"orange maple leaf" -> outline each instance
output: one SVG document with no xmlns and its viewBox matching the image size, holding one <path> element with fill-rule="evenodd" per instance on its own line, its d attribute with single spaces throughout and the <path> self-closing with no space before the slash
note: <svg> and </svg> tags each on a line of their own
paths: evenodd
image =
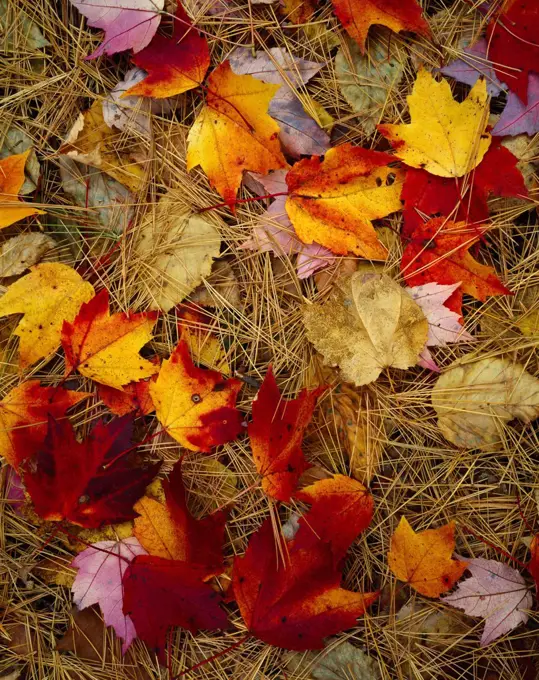
<svg viewBox="0 0 539 680">
<path fill-rule="evenodd" d="M 444 285 L 449 285 L 461 282 L 461 286 L 444 304 L 453 311 L 461 315 L 462 294 L 466 293 L 481 301 L 485 301 L 488 296 L 511 294 L 510 290 L 503 285 L 497 277 L 494 268 L 478 263 L 468 251 L 471 246 L 480 240 L 486 230 L 483 226 L 468 226 L 463 222 L 455 223 L 443 218 L 435 218 L 424 224 L 418 226 L 410 235 L 410 241 L 404 251 L 401 263 L 401 270 L 408 285 L 415 286 L 433 282 Z"/>
<path fill-rule="evenodd" d="M 370 26 L 376 24 L 383 25 L 396 32 L 405 31 L 411 31 L 426 36 L 430 36 L 430 27 L 423 17 L 421 8 L 415 0 L 332 0 L 335 13 L 348 33 L 357 42 L 363 54 L 365 50 L 365 44 Z"/>
<path fill-rule="evenodd" d="M 326 388 L 322 387 L 309 391 L 304 389 L 296 399 L 288 400 L 282 398 L 271 368 L 270 368 L 252 406 L 252 420 L 247 428 L 254 460 L 258 471 L 262 477 L 262 487 L 266 494 L 278 500 L 289 501 L 301 475 L 308 466 L 301 447 L 304 432 L 311 420 L 314 407 L 318 397 Z"/>
<path fill-rule="evenodd" d="M 139 415 L 147 415 L 153 412 L 155 408 L 149 392 L 150 383 L 147 379 L 129 383 L 120 390 L 104 385 L 99 385 L 98 390 L 98 395 L 104 403 L 114 415 L 122 416 L 134 411 L 138 412 Z M 150 378 L 151 381 L 155 381 L 156 375 Z"/>
<path fill-rule="evenodd" d="M 242 416 L 235 406 L 237 397 L 242 385 L 241 381 L 233 378 L 223 379 L 219 372 L 195 367 L 191 359 L 186 342 L 182 338 L 168 359 L 164 361 L 156 382 L 150 385 L 150 394 L 155 405 L 157 418 L 171 437 L 189 450 L 206 452 L 217 446 L 235 438 L 242 429 Z"/>
<path fill-rule="evenodd" d="M 314 156 L 296 163 L 286 177 L 289 193 L 286 203 L 286 210 L 298 236 L 303 242 L 309 244 L 315 242 L 342 256 L 349 252 L 373 260 L 385 260 L 388 252 L 377 237 L 372 220 L 384 217 L 402 208 L 400 197 L 405 174 L 401 169 L 387 167 L 396 160 L 388 154 L 343 144 L 328 151 L 324 157 Z"/>
<path fill-rule="evenodd" d="M 224 61 L 208 77 L 206 105 L 196 120 L 188 135 L 187 169 L 191 170 L 199 164 L 207 174 L 211 184 L 228 203 L 233 203 L 242 180 L 243 170 L 249 170 L 265 175 L 271 170 L 285 167 L 287 163 L 281 151 L 279 137 L 279 126 L 267 113 L 270 101 L 278 89 L 279 85 L 267 84 L 249 75 L 237 75 L 232 72 L 229 61 Z"/>
<path fill-rule="evenodd" d="M 430 529 L 416 533 L 403 516 L 398 526 L 392 537 L 390 550 L 388 554 L 388 564 L 394 575 L 400 580 L 406 582 L 418 592 L 423 595 L 434 598 L 451 589 L 464 572 L 467 565 L 466 561 L 456 560 L 451 557 L 455 547 L 455 540 L 454 535 L 455 523 L 451 522 L 436 529 Z"/>
<path fill-rule="evenodd" d="M 45 214 L 44 211 L 37 209 L 19 199 L 19 193 L 25 180 L 25 165 L 31 150 L 29 149 L 23 153 L 10 156 L 0 160 L 0 229 L 7 227 L 20 220 L 26 217 L 38 214 Z"/>
<path fill-rule="evenodd" d="M 109 293 L 105 288 L 90 301 L 82 305 L 78 314 L 72 323 L 64 322 L 62 330 L 62 344 L 66 358 L 66 373 L 76 370 L 83 375 L 105 385 L 118 389 L 133 381 L 150 377 L 159 371 L 158 366 L 139 355 L 139 349 L 151 339 L 151 331 L 157 319 L 157 312 L 132 314 L 120 313 L 111 315 L 109 309 Z"/>
<path fill-rule="evenodd" d="M 124 97 L 134 95 L 159 98 L 169 97 L 180 94 L 201 85 L 210 64 L 210 54 L 206 39 L 198 34 L 182 6 L 178 2 L 172 37 L 156 35 L 148 46 L 132 56 L 132 61 L 139 67 L 148 72 L 148 76 L 125 93 Z"/>
</svg>

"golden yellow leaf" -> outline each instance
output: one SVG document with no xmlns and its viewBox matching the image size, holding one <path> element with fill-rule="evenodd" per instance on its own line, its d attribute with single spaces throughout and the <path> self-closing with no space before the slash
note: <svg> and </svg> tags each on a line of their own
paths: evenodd
<svg viewBox="0 0 539 680">
<path fill-rule="evenodd" d="M 265 175 L 271 170 L 286 167 L 286 161 L 281 151 L 279 139 L 279 126 L 267 113 L 270 101 L 280 86 L 264 83 L 249 75 L 235 75 L 231 69 L 229 62 L 225 61 L 216 68 L 208 78 L 206 104 L 190 131 L 188 138 L 187 167 L 188 171 L 200 164 L 208 177 L 211 184 L 227 202 L 233 203 L 242 180 L 243 170 L 249 170 Z"/>
<path fill-rule="evenodd" d="M 45 214 L 44 211 L 35 208 L 19 199 L 19 194 L 24 183 L 25 179 L 25 165 L 31 150 L 29 149 L 23 153 L 10 156 L 0 160 L 0 229 L 7 227 L 16 222 L 26 217 L 38 214 Z"/>
<path fill-rule="evenodd" d="M 412 94 L 408 98 L 411 120 L 411 124 L 384 124 L 378 126 L 378 130 L 389 139 L 396 150 L 395 155 L 409 166 L 424 169 L 432 174 L 444 177 L 460 177 L 470 172 L 480 163 L 491 143 L 491 135 L 485 131 L 488 121 L 489 111 L 486 81 L 480 78 L 469 93 L 465 101 L 459 103 L 453 99 L 449 83 L 443 78 L 439 83 L 427 70 L 419 70 Z"/>
<path fill-rule="evenodd" d="M 499 444 L 503 437 L 503 430 L 506 423 L 516 418 L 526 423 L 530 422 L 539 416 L 539 380 L 526 372 L 523 366 L 505 358 L 492 358 L 488 357 L 468 364 L 456 362 L 444 373 L 439 377 L 432 391 L 432 404 L 438 416 L 438 425 L 445 438 L 459 447 L 488 449 Z"/>
<path fill-rule="evenodd" d="M 533 309 L 515 323 L 524 336 L 529 337 L 535 337 L 539 336 L 539 311 Z"/>
<path fill-rule="evenodd" d="M 385 367 L 405 369 L 415 365 L 427 341 L 428 323 L 421 309 L 399 285 L 387 276 L 365 276 L 359 271 L 349 277 L 338 280 L 325 304 L 308 304 L 304 310 L 304 320 L 308 338 L 321 353 L 328 365 L 339 366 L 344 379 L 359 386 L 375 381 Z"/>
<path fill-rule="evenodd" d="M 145 172 L 144 165 L 135 159 L 136 149 L 123 150 L 120 142 L 122 133 L 114 131 L 105 124 L 103 117 L 102 102 L 96 101 L 88 110 L 80 114 L 65 142 L 60 148 L 60 152 L 81 163 L 95 167 L 103 171 L 134 192 L 138 191 L 143 185 Z"/>
<path fill-rule="evenodd" d="M 40 359 L 47 357 L 57 349 L 60 343 L 63 321 L 73 321 L 82 303 L 89 301 L 95 294 L 92 285 L 84 280 L 74 269 L 63 264 L 55 263 L 42 263 L 31 268 L 31 272 L 12 284 L 0 300 L 0 316 L 19 313 L 24 315 L 14 332 L 20 339 L 19 367 L 24 368 L 30 366 Z"/>
</svg>

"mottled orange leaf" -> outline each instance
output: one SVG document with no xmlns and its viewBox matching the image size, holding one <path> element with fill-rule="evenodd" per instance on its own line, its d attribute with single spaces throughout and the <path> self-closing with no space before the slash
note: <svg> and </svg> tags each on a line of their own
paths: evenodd
<svg viewBox="0 0 539 680">
<path fill-rule="evenodd" d="M 104 385 L 98 385 L 98 395 L 111 412 L 119 416 L 135 411 L 140 415 L 147 415 L 153 412 L 155 408 L 149 392 L 150 380 L 142 380 L 129 383 L 120 390 Z M 156 377 L 155 375 L 150 378 L 151 381 L 155 381 Z"/>
<path fill-rule="evenodd" d="M 153 312 L 134 314 L 120 313 L 111 315 L 109 309 L 109 294 L 105 288 L 90 301 L 82 305 L 78 314 L 72 323 L 65 322 L 62 331 L 62 344 L 66 358 L 66 372 L 77 370 L 83 375 L 105 385 L 118 389 L 134 380 L 148 378 L 159 371 L 159 367 L 139 355 L 140 348 L 152 339 L 151 331 L 157 319 L 157 313 Z"/>
<path fill-rule="evenodd" d="M 451 557 L 455 547 L 455 540 L 454 535 L 455 523 L 451 522 L 436 529 L 430 529 L 416 533 L 403 516 L 391 539 L 391 546 L 388 555 L 388 565 L 394 575 L 400 580 L 406 582 L 418 592 L 423 595 L 434 598 L 451 589 L 464 572 L 468 563 L 464 561 L 456 560 Z"/>
<path fill-rule="evenodd" d="M 468 226 L 463 222 L 455 223 L 443 218 L 436 218 L 418 226 L 410 233 L 410 240 L 404 251 L 401 263 L 401 270 L 408 285 L 415 286 L 433 282 L 447 286 L 461 281 L 461 285 L 444 304 L 453 311 L 461 315 L 462 309 L 462 294 L 466 293 L 481 301 L 485 300 L 488 296 L 510 294 L 512 292 L 500 282 L 493 268 L 479 263 L 468 251 L 471 246 L 479 241 L 485 232 L 485 226 Z"/>
<path fill-rule="evenodd" d="M 252 407 L 252 420 L 249 424 L 248 429 L 253 457 L 258 471 L 262 477 L 262 487 L 266 494 L 278 500 L 289 501 L 292 493 L 296 490 L 298 481 L 301 475 L 309 466 L 305 460 L 301 446 L 305 430 L 311 420 L 314 407 L 318 397 L 325 389 L 325 386 L 311 391 L 304 389 L 296 399 L 291 400 L 283 399 L 270 366 Z"/>
<path fill-rule="evenodd" d="M 201 85 L 210 64 L 210 57 L 208 45 L 206 39 L 197 33 L 183 7 L 178 2 L 172 37 L 156 35 L 145 49 L 132 56 L 132 61 L 139 67 L 148 72 L 148 76 L 142 81 L 126 92 L 123 96 L 131 96 L 135 95 L 159 98 L 169 97 L 180 94 Z"/>
<path fill-rule="evenodd" d="M 67 410 L 81 401 L 91 396 L 91 393 L 70 391 L 60 387 L 42 387 L 38 380 L 31 380 L 23 383 L 12 389 L 0 402 L 0 453 L 12 467 L 17 468 L 23 459 L 33 453 L 44 441 L 47 431 L 47 423 L 49 415 L 58 420 L 63 418 Z"/>
<path fill-rule="evenodd" d="M 281 151 L 279 139 L 279 126 L 267 113 L 268 105 L 280 86 L 264 83 L 249 75 L 237 75 L 232 72 L 229 61 L 224 61 L 210 75 L 207 82 L 206 104 L 197 118 L 188 135 L 187 169 L 190 170 L 199 165 L 203 168 L 211 184 L 227 202 L 233 203 L 242 180 L 243 170 L 249 170 L 265 175 L 271 170 L 286 167 L 286 161 Z"/>
<path fill-rule="evenodd" d="M 357 43 L 364 54 L 365 45 L 370 25 L 383 25 L 396 32 L 405 31 L 410 31 L 426 36 L 430 36 L 430 30 L 427 21 L 423 18 L 421 8 L 416 0 L 332 0 L 335 13 L 348 33 Z"/>
<path fill-rule="evenodd" d="M 335 566 L 330 545 L 320 540 L 308 549 L 299 548 L 294 542 L 277 547 L 271 521 L 267 520 L 251 538 L 244 556 L 235 558 L 233 572 L 233 590 L 243 619 L 250 633 L 266 643 L 287 649 L 301 650 L 322 648 L 326 637 L 355 626 L 357 619 L 377 597 L 377 593 L 356 593 L 340 587 L 341 573 Z"/>
<path fill-rule="evenodd" d="M 225 352 L 218 338 L 211 330 L 213 325 L 211 316 L 195 304 L 190 303 L 180 305 L 177 310 L 178 320 L 178 326 L 182 339 L 186 341 L 190 352 L 196 362 L 226 375 L 230 374 L 230 368 L 227 361 Z"/>
<path fill-rule="evenodd" d="M 140 499 L 134 507 L 139 514 L 134 523 L 134 534 L 150 555 L 172 560 L 180 560 L 206 567 L 208 576 L 222 571 L 223 558 L 222 551 L 227 512 L 217 511 L 198 521 L 191 515 L 187 507 L 184 487 L 182 477 L 181 462 L 177 462 L 168 479 L 164 480 L 162 484 L 165 495 L 165 504 L 146 496 Z"/>
<path fill-rule="evenodd" d="M 315 242 L 324 246 L 336 254 L 344 255 L 350 252 L 368 259 L 383 260 L 387 259 L 387 250 L 378 239 L 372 221 L 386 216 L 401 209 L 400 196 L 405 175 L 403 169 L 387 167 L 396 160 L 388 154 L 343 144 L 328 151 L 324 157 L 314 156 L 296 163 L 286 177 L 289 193 L 286 203 L 286 210 L 298 236 L 303 242 L 309 244 Z"/>
<path fill-rule="evenodd" d="M 26 217 L 38 214 L 45 214 L 43 210 L 39 210 L 24 202 L 18 197 L 25 180 L 25 165 L 31 149 L 29 149 L 23 153 L 10 156 L 0 160 L 0 229 L 7 227 L 16 222 Z"/>
<path fill-rule="evenodd" d="M 242 385 L 241 381 L 233 378 L 223 379 L 220 373 L 195 367 L 190 356 L 186 342 L 181 339 L 169 359 L 164 361 L 156 382 L 150 385 L 150 394 L 155 405 L 157 418 L 171 437 L 189 450 L 208 452 L 212 448 L 235 438 L 242 429 L 242 416 L 235 406 L 237 397 Z"/>
<path fill-rule="evenodd" d="M 311 508 L 300 520 L 300 528 L 295 539 L 298 546 L 307 547 L 317 540 L 321 540 L 330 543 L 336 562 L 342 558 L 358 535 L 368 527 L 372 519 L 374 504 L 372 496 L 363 484 L 347 476 L 335 475 L 330 478 L 320 480 L 294 494 L 297 499 L 313 504 Z"/>
<path fill-rule="evenodd" d="M 534 536 L 531 542 L 530 546 L 531 558 L 527 565 L 527 569 L 533 578 L 535 583 L 536 589 L 536 594 L 539 595 L 539 534 Z"/>
</svg>

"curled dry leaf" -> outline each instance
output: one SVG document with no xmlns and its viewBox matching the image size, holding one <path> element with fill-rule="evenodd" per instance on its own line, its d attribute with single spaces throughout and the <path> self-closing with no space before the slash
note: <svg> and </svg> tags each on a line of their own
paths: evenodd
<svg viewBox="0 0 539 680">
<path fill-rule="evenodd" d="M 497 446 L 504 438 L 503 425 L 516 418 L 527 424 L 539 416 L 539 380 L 528 373 L 523 366 L 505 358 L 490 358 L 480 359 L 471 363 L 462 363 L 466 357 L 452 365 L 439 377 L 432 391 L 432 402 L 438 416 L 438 425 L 445 438 L 459 447 L 488 449 Z"/>
<path fill-rule="evenodd" d="M 103 101 L 102 109 L 104 121 L 109 128 L 115 128 L 136 135 L 140 135 L 149 139 L 152 137 L 151 120 L 150 114 L 152 109 L 150 100 L 136 95 L 125 96 L 127 91 L 143 80 L 146 76 L 146 72 L 136 67 L 128 70 L 123 79 L 118 82 Z"/>
<path fill-rule="evenodd" d="M 419 593 L 428 597 L 435 598 L 451 589 L 465 571 L 467 562 L 452 559 L 455 543 L 454 532 L 455 526 L 454 521 L 438 528 L 415 532 L 403 516 L 391 539 L 391 546 L 387 556 L 389 568 L 398 579 L 407 583 Z"/>
<path fill-rule="evenodd" d="M 386 216 L 401 209 L 400 195 L 405 173 L 401 169 L 388 167 L 395 159 L 388 154 L 343 144 L 328 151 L 323 158 L 315 156 L 296 163 L 286 176 L 289 193 L 286 203 L 286 210 L 298 236 L 305 244 L 315 242 L 338 254 L 345 255 L 350 251 L 367 259 L 382 260 L 387 259 L 387 251 L 377 237 L 372 221 Z"/>
<path fill-rule="evenodd" d="M 438 83 L 429 72 L 423 69 L 418 74 L 412 93 L 408 98 L 411 120 L 410 124 L 379 125 L 378 130 L 387 137 L 396 150 L 395 155 L 409 166 L 424 169 L 432 174 L 444 177 L 460 177 L 470 172 L 481 162 L 491 143 L 491 135 L 486 132 L 489 112 L 486 84 L 483 78 L 473 87 L 465 101 L 460 103 L 454 100 L 447 79 Z"/>
<path fill-rule="evenodd" d="M 56 243 L 53 239 L 46 235 L 38 232 L 31 232 L 33 233 L 21 234 L 10 239 L 3 243 L 0 249 L 0 277 L 9 277 L 21 274 L 30 267 L 36 264 L 50 251 L 56 247 Z"/>
<path fill-rule="evenodd" d="M 358 272 L 337 282 L 325 304 L 311 304 L 304 307 L 304 321 L 309 339 L 323 356 L 328 365 L 339 366 L 344 379 L 359 386 L 367 384 L 377 379 L 383 369 L 389 367 L 405 369 L 415 365 L 428 337 L 428 323 L 421 309 L 399 285 L 387 276 L 374 276 L 365 281 L 362 273 Z"/>
<path fill-rule="evenodd" d="M 221 240 L 219 231 L 213 223 L 199 216 L 191 215 L 180 200 L 177 204 L 175 195 L 172 191 L 159 201 L 155 212 L 146 219 L 138 230 L 135 250 L 137 258 L 136 284 L 147 303 L 146 308 L 168 311 L 191 293 L 211 271 L 214 258 L 219 256 Z"/>
<path fill-rule="evenodd" d="M 462 610 L 470 616 L 485 618 L 485 625 L 481 638 L 481 646 L 485 646 L 502 635 L 527 622 L 528 618 L 526 611 L 531 609 L 533 605 L 532 595 L 522 575 L 516 570 L 501 562 L 479 558 L 466 560 L 466 568 L 473 575 L 459 584 L 455 592 L 442 598 L 443 602 Z"/>
<path fill-rule="evenodd" d="M 205 280 L 193 293 L 190 297 L 190 301 L 203 307 L 218 308 L 225 308 L 241 309 L 240 286 L 234 271 L 230 264 L 227 260 L 222 259 L 214 261 L 211 273 Z"/>
<path fill-rule="evenodd" d="M 95 293 L 91 284 L 87 282 L 72 268 L 60 263 L 43 263 L 32 267 L 30 273 L 10 285 L 0 300 L 0 316 L 12 314 L 24 314 L 13 333 L 20 338 L 19 347 L 19 367 L 24 368 L 30 366 L 40 359 L 47 357 L 57 349 L 60 343 L 63 323 L 72 321 L 77 314 L 81 305 L 92 299 Z"/>
<path fill-rule="evenodd" d="M 195 362 L 226 375 L 230 375 L 230 367 L 226 358 L 226 353 L 219 339 L 211 330 L 218 328 L 212 321 L 211 317 L 193 304 L 185 304 L 180 306 L 177 312 L 179 320 L 178 326 L 182 339 L 187 343 L 189 351 Z"/>
<path fill-rule="evenodd" d="M 296 677 L 308 677 L 314 680 L 361 680 L 377 680 L 381 677 L 378 663 L 363 651 L 349 642 L 336 638 L 326 640 L 326 647 L 320 653 L 310 652 L 305 653 L 293 652 L 284 653 L 283 661 L 287 669 Z"/>
</svg>

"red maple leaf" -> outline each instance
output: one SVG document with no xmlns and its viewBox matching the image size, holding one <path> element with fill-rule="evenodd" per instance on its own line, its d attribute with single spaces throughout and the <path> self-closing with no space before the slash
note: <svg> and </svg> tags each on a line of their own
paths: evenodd
<svg viewBox="0 0 539 680">
<path fill-rule="evenodd" d="M 318 397 L 325 389 L 324 387 L 310 391 L 304 389 L 295 400 L 287 400 L 282 398 L 271 368 L 269 368 L 267 374 L 252 406 L 252 420 L 248 427 L 248 432 L 255 464 L 262 477 L 262 488 L 269 496 L 282 501 L 288 501 L 295 490 L 300 476 L 309 466 L 305 460 L 301 446 L 305 429 L 311 420 L 314 407 Z"/>
<path fill-rule="evenodd" d="M 195 633 L 200 629 L 211 630 L 225 629 L 228 625 L 227 615 L 220 607 L 221 596 L 205 581 L 207 573 L 204 567 L 182 561 L 170 560 L 140 554 L 129 565 L 123 577 L 124 597 L 123 610 L 125 615 L 130 616 L 134 624 L 138 637 L 156 651 L 161 661 L 165 662 L 166 635 L 170 627 L 179 626 Z"/>
<path fill-rule="evenodd" d="M 129 416 L 113 420 L 106 425 L 100 420 L 83 442 L 78 442 L 73 429 L 69 421 L 57 421 L 49 417 L 48 431 L 44 443 L 36 453 L 23 461 L 21 469 L 25 486 L 34 504 L 35 511 L 45 520 L 58 521 L 67 520 L 82 527 L 93 528 L 132 519 L 137 515 L 132 506 L 143 494 L 146 487 L 159 471 L 160 464 L 138 464 L 132 441 L 133 419 Z"/>
<path fill-rule="evenodd" d="M 527 105 L 528 76 L 530 70 L 535 70 L 539 61 L 539 3 L 535 0 L 510 0 L 504 3 L 504 11 L 494 15 L 487 29 L 488 58 L 493 62 L 493 66 L 498 77 L 502 81 L 521 99 L 523 103 Z"/>
<path fill-rule="evenodd" d="M 330 543 L 336 563 L 345 555 L 351 544 L 363 530 L 367 528 L 372 520 L 374 504 L 372 496 L 363 484 L 347 476 L 337 474 L 331 478 L 319 480 L 313 484 L 298 491 L 294 496 L 298 499 L 312 504 L 311 508 L 299 521 L 300 527 L 295 537 L 295 547 L 307 548 L 319 541 Z"/>
<path fill-rule="evenodd" d="M 444 216 L 456 221 L 464 221 L 470 224 L 479 225 L 489 219 L 487 200 L 488 195 L 528 197 L 528 193 L 522 174 L 517 167 L 518 159 L 506 148 L 501 145 L 501 140 L 494 138 L 490 147 L 482 161 L 469 175 L 458 179 L 435 176 L 421 169 L 408 168 L 401 196 L 404 201 L 404 224 L 402 232 L 403 237 L 410 237 L 413 231 L 432 218 Z"/>
<path fill-rule="evenodd" d="M 443 218 L 436 218 L 418 227 L 411 233 L 409 242 L 404 251 L 401 262 L 401 269 L 408 286 L 416 286 L 434 282 L 445 285 L 461 282 L 461 286 L 444 302 L 445 306 L 462 316 L 462 294 L 466 293 L 483 302 L 488 296 L 510 294 L 510 290 L 504 286 L 497 277 L 494 269 L 476 261 L 468 251 L 470 247 L 481 239 L 486 230 L 481 226 L 467 226 L 465 222 L 455 223 Z"/>
<path fill-rule="evenodd" d="M 235 597 L 248 630 L 259 639 L 269 644 L 288 649 L 301 650 L 323 648 L 324 638 L 355 626 L 357 619 L 377 597 L 377 593 L 360 594 L 340 588 L 341 574 L 335 567 L 331 545 L 322 541 L 316 542 L 307 549 L 300 548 L 295 542 L 277 547 L 270 519 L 251 538 L 244 556 L 234 558 L 233 585 Z M 281 555 L 285 561 L 283 565 Z"/>
</svg>

